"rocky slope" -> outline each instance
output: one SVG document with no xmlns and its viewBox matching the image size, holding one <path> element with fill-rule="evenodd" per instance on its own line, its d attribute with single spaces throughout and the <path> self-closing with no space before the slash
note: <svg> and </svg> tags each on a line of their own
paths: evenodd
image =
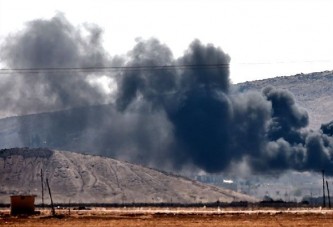
<svg viewBox="0 0 333 227">
<path fill-rule="evenodd" d="M 214 202 L 218 200 L 222 202 L 243 201 L 254 201 L 254 198 L 240 193 L 203 184 L 192 180 L 136 165 L 107 158 L 97 156 L 78 154 L 78 153 L 44 149 L 13 148 L 0 151 L 0 203 L 9 203 L 9 195 L 18 194 L 37 194 L 37 203 L 41 203 L 41 169 L 43 169 L 44 174 L 44 179 L 48 178 L 49 180 L 54 202 L 61 203 L 108 203 L 124 203 L 141 202 L 145 203 L 160 202 L 194 203 L 199 202 Z M 49 197 L 44 186 L 45 201 L 49 203 Z"/>
</svg>

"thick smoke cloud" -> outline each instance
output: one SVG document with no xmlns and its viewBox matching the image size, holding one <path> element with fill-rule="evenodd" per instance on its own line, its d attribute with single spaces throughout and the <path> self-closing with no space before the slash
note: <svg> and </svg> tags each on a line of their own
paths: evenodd
<svg viewBox="0 0 333 227">
<path fill-rule="evenodd" d="M 301 142 L 302 139 L 300 138 L 299 131 L 302 128 L 306 127 L 308 124 L 308 115 L 306 111 L 297 107 L 293 98 L 292 94 L 287 91 L 277 90 L 271 87 L 268 87 L 263 90 L 263 93 L 272 104 L 272 110 L 273 110 L 271 122 L 270 123 L 268 133 L 269 131 L 268 138 L 271 140 L 275 140 L 281 138 L 285 138 L 288 142 L 297 143 Z"/>
<path fill-rule="evenodd" d="M 329 136 L 333 136 L 333 121 L 330 122 L 326 124 L 322 124 L 321 126 L 321 129 L 323 133 Z"/>
<path fill-rule="evenodd" d="M 89 35 L 85 37 L 82 36 L 80 30 L 73 27 L 61 14 L 49 20 L 39 20 L 33 21 L 27 24 L 24 30 L 16 34 L 9 36 L 1 46 L 0 59 L 10 68 L 28 69 L 33 68 L 64 68 L 68 67 L 73 68 L 102 66 L 108 63 L 108 55 L 101 46 L 101 29 L 96 26 L 90 25 L 85 27 Z M 87 73 L 81 73 L 77 71 L 62 73 L 61 72 L 47 73 L 42 71 L 38 73 L 23 73 L 19 74 L 2 75 L 0 86 L 2 93 L 0 100 L 0 105 L 2 110 L 2 114 L 22 114 L 68 108 L 75 106 L 82 106 L 106 102 L 107 99 L 101 91 L 94 86 L 88 83 L 89 78 Z"/>
<path fill-rule="evenodd" d="M 95 75 L 79 71 L 55 73 L 42 72 L 32 75 L 21 73 L 4 77 L 1 81 L 2 96 L 0 100 L 1 111 L 19 114 L 85 106 L 91 106 L 40 116 L 40 120 L 28 127 L 22 127 L 21 132 L 22 137 L 30 133 L 35 127 L 42 128 L 37 135 L 33 135 L 34 141 L 44 141 L 47 146 L 64 149 L 87 151 L 158 167 L 182 168 L 189 167 L 199 168 L 209 172 L 225 171 L 235 165 L 246 163 L 254 172 L 277 173 L 291 169 L 300 171 L 325 169 L 332 175 L 333 130 L 332 123 L 322 125 L 321 130 L 316 132 L 306 129 L 310 118 L 305 110 L 298 107 L 292 94 L 285 90 L 268 87 L 261 92 L 242 92 L 235 90 L 230 82 L 229 69 L 230 57 L 219 48 L 211 44 L 205 45 L 198 40 L 193 41 L 180 59 L 174 58 L 170 49 L 156 39 L 139 40 L 135 46 L 126 56 L 111 58 L 101 46 L 101 30 L 95 26 L 87 26 L 89 37 L 83 37 L 80 31 L 68 23 L 61 14 L 48 21 L 40 20 L 30 22 L 25 30 L 8 38 L 2 47 L 1 60 L 13 68 L 49 68 L 109 66 L 140 67 L 133 70 L 125 70 L 102 74 L 115 82 L 116 92 L 109 94 L 89 81 Z M 171 65 L 178 65 L 178 67 L 166 67 Z M 105 103 L 109 105 L 97 105 Z M 22 125 L 26 125 L 22 119 Z"/>
<path fill-rule="evenodd" d="M 307 112 L 303 109 L 298 107 L 292 94 L 288 91 L 269 87 L 265 88 L 261 94 L 256 92 L 238 93 L 230 90 L 229 73 L 228 67 L 214 68 L 204 67 L 206 68 L 190 68 L 168 71 L 161 73 L 152 71 L 132 72 L 123 74 L 118 85 L 120 93 L 117 99 L 119 109 L 125 112 L 131 105 L 138 106 L 142 103 L 148 103 L 154 107 L 153 109 L 165 113 L 168 120 L 172 125 L 174 141 L 170 158 L 177 167 L 186 164 L 193 164 L 209 172 L 216 172 L 225 170 L 230 167 L 230 163 L 241 162 L 245 159 L 254 171 L 263 172 L 273 172 L 293 169 L 302 171 L 309 170 L 319 171 L 331 164 L 330 157 L 332 143 L 331 138 L 319 132 L 311 132 L 306 129 L 309 121 Z M 206 46 L 195 40 L 181 58 L 173 60 L 169 50 L 155 39 L 139 43 L 131 54 L 135 56 L 129 66 L 142 65 L 163 65 L 163 61 L 169 64 L 184 65 L 209 65 L 220 64 L 227 65 L 231 59 L 222 50 L 211 45 Z M 155 56 L 156 52 L 150 50 L 156 50 L 164 56 Z M 169 77 L 168 83 L 163 83 L 164 77 Z M 164 84 L 168 86 L 159 87 Z"/>
<path fill-rule="evenodd" d="M 164 105 L 170 93 L 174 93 L 178 83 L 176 76 L 176 69 L 158 70 L 141 69 L 140 70 L 120 72 L 116 77 L 120 89 L 118 89 L 117 105 L 120 110 L 125 110 L 131 103 L 136 102 L 140 95 L 143 99 L 155 106 Z M 125 66 L 131 67 L 150 66 L 172 65 L 176 64 L 171 51 L 166 45 L 161 44 L 158 40 L 152 39 L 147 41 L 142 40 L 137 43 L 133 50 L 129 52 L 127 57 L 128 61 Z"/>
</svg>

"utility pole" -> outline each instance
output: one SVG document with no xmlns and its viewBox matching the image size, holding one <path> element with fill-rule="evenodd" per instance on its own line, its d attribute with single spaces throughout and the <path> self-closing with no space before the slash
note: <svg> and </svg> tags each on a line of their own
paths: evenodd
<svg viewBox="0 0 333 227">
<path fill-rule="evenodd" d="M 42 208 L 44 208 L 44 184 L 43 181 L 44 183 L 43 176 L 43 171 L 41 168 L 41 180 L 42 194 Z"/>
<path fill-rule="evenodd" d="M 51 205 L 52 215 L 55 216 L 55 210 L 52 197 L 50 188 L 48 180 L 48 178 L 46 178 L 46 181 L 49 193 L 51 202 Z"/>
<path fill-rule="evenodd" d="M 329 207 L 331 210 L 331 206 L 330 197 L 329 190 L 328 181 L 326 181 L 327 190 L 328 194 L 328 199 Z"/>
<path fill-rule="evenodd" d="M 325 183 L 324 174 L 324 170 L 322 170 L 322 174 L 323 184 L 323 207 L 326 207 L 325 192 Z"/>
</svg>

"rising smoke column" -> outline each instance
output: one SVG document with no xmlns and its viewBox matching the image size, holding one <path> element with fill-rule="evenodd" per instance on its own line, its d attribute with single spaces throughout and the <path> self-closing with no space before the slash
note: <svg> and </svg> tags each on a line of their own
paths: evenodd
<svg viewBox="0 0 333 227">
<path fill-rule="evenodd" d="M 210 172 L 216 172 L 227 169 L 231 161 L 241 160 L 244 154 L 261 150 L 263 140 L 264 141 L 266 125 L 271 115 L 271 104 L 266 98 L 258 93 L 252 92 L 246 94 L 230 93 L 229 70 L 228 66 L 230 59 L 222 50 L 211 45 L 203 45 L 197 40 L 193 42 L 183 56 L 175 61 L 171 59 L 170 51 L 156 40 L 149 40 L 138 43 L 131 55 L 135 56 L 130 63 L 130 67 L 144 63 L 152 65 L 163 65 L 163 61 L 159 61 L 161 58 L 177 65 L 193 65 L 199 67 L 174 69 L 162 73 L 155 71 L 130 72 L 122 74 L 118 82 L 119 94 L 117 101 L 119 109 L 126 112 L 132 106 L 138 106 L 143 103 L 147 103 L 153 106 L 153 110 L 165 114 L 171 124 L 174 137 L 169 157 L 174 165 L 181 166 L 191 164 Z M 218 65 L 222 67 L 200 67 L 203 65 Z M 165 77 L 169 78 L 167 85 L 162 87 Z M 158 57 L 153 54 L 158 53 Z"/>
<path fill-rule="evenodd" d="M 172 95 L 178 88 L 178 79 L 176 69 L 172 68 L 165 70 L 156 68 L 156 70 L 144 68 L 133 71 L 132 70 L 120 72 L 116 77 L 118 86 L 117 105 L 120 110 L 125 110 L 132 103 L 136 101 L 140 103 L 139 97 L 153 106 L 164 106 L 167 99 L 168 99 L 168 95 Z M 135 47 L 126 55 L 127 62 L 124 66 L 129 67 L 152 66 L 152 67 L 156 66 L 175 65 L 175 61 L 171 51 L 167 46 L 162 44 L 157 39 L 152 39 L 148 40 L 139 40 Z"/>
<path fill-rule="evenodd" d="M 88 35 L 83 37 L 80 30 L 74 27 L 65 19 L 63 15 L 60 14 L 49 20 L 37 20 L 27 23 L 24 30 L 15 34 L 10 35 L 1 46 L 0 59 L 10 68 L 29 68 L 73 68 L 102 66 L 109 63 L 109 59 L 108 55 L 101 46 L 101 38 L 102 30 L 96 26 L 92 25 L 85 26 Z M 78 106 L 82 106 L 106 102 L 108 98 L 103 93 L 100 89 L 88 83 L 88 74 L 77 71 L 73 71 L 46 73 L 42 71 L 36 74 L 27 72 L 7 75 L 2 75 L 0 86 L 2 93 L 0 100 L 2 112 L 6 113 L 22 114 L 68 108 Z"/>
<path fill-rule="evenodd" d="M 183 56 L 177 62 L 178 64 L 191 65 L 198 65 L 200 68 L 191 68 L 180 71 L 179 76 L 181 85 L 174 100 L 177 100 L 177 106 L 172 109 L 166 109 L 169 120 L 173 123 L 175 137 L 179 146 L 173 157 L 179 157 L 175 162 L 188 162 L 193 163 L 201 168 L 212 172 L 221 170 L 229 163 L 228 152 L 231 148 L 231 135 L 229 132 L 232 126 L 233 111 L 233 107 L 230 99 L 227 95 L 229 90 L 229 67 L 230 57 L 220 49 L 210 45 L 205 46 L 196 40 L 190 46 Z M 200 67 L 200 65 L 213 65 L 215 64 L 223 64 L 221 68 Z"/>
<path fill-rule="evenodd" d="M 1 48 L 0 58 L 10 68 L 70 68 L 110 66 L 140 67 L 134 70 L 123 70 L 106 75 L 115 81 L 117 89 L 115 96 L 106 93 L 99 87 L 88 81 L 99 76 L 80 71 L 70 71 L 55 73 L 40 72 L 36 75 L 24 72 L 4 76 L 0 83 L 2 94 L 0 101 L 2 113 L 23 114 L 107 103 L 109 105 L 77 109 L 56 113 L 44 124 L 45 131 L 52 134 L 50 138 L 64 137 L 55 143 L 49 143 L 55 148 L 87 151 L 93 150 L 100 154 L 158 167 L 169 166 L 176 168 L 192 167 L 202 169 L 208 172 L 216 172 L 228 170 L 233 165 L 245 162 L 254 172 L 277 173 L 290 169 L 303 171 L 308 170 L 319 171 L 324 168 L 331 175 L 333 142 L 331 122 L 322 126 L 321 131 L 316 132 L 306 129 L 309 121 L 306 111 L 298 107 L 292 94 L 288 91 L 269 87 L 260 92 L 236 92 L 230 82 L 229 69 L 230 57 L 219 48 L 211 44 L 206 45 L 197 40 L 193 41 L 183 56 L 176 59 L 169 48 L 156 39 L 138 40 L 134 48 L 124 57 L 111 58 L 101 45 L 102 30 L 95 26 L 87 26 L 88 36 L 83 36 L 79 29 L 72 26 L 61 14 L 49 20 L 38 20 L 30 22 L 24 30 L 8 38 Z M 78 142 L 71 141 L 73 134 Z M 180 67 L 160 67 L 174 65 Z M 22 126 L 22 133 L 26 129 Z"/>
<path fill-rule="evenodd" d="M 120 94 L 116 102 L 126 105 L 119 105 L 122 112 L 132 104 L 148 103 L 155 107 L 154 111 L 165 113 L 172 126 L 174 138 L 170 159 L 175 166 L 182 166 L 188 164 L 194 165 L 209 172 L 218 172 L 228 169 L 231 163 L 241 163 L 245 159 L 253 171 L 262 172 L 281 172 L 285 170 L 292 169 L 303 171 L 308 170 L 320 171 L 320 169 L 332 165 L 330 158 L 332 143 L 330 137 L 324 136 L 319 132 L 313 132 L 306 129 L 309 121 L 307 112 L 303 109 L 298 107 L 292 94 L 285 90 L 268 87 L 263 90 L 261 94 L 257 92 L 249 92 L 243 93 L 230 91 L 229 67 L 204 67 L 190 68 L 168 71 L 169 75 L 151 71 L 134 74 L 124 74 L 118 85 Z M 153 55 L 160 51 L 169 64 L 174 62 L 178 65 L 212 65 L 217 64 L 228 65 L 230 58 L 222 50 L 211 45 L 203 45 L 197 40 L 193 42 L 183 56 L 176 60 L 170 59 L 170 51 L 156 40 L 149 40 L 137 44 L 141 53 L 131 60 L 131 65 L 138 65 L 143 62 L 158 65 L 160 59 Z M 151 82 L 159 81 L 168 75 L 173 81 L 166 84 L 170 85 L 161 89 Z M 128 90 L 129 86 L 133 90 Z"/>
<path fill-rule="evenodd" d="M 131 102 L 140 103 L 148 103 L 152 105 L 155 110 L 165 114 L 173 126 L 175 140 L 172 149 L 174 152 L 169 156 L 175 164 L 181 166 L 188 162 L 197 165 L 202 168 L 207 169 L 217 165 L 224 165 L 220 163 L 223 158 L 218 159 L 216 156 L 225 154 L 219 150 L 224 146 L 228 146 L 228 139 L 223 142 L 218 138 L 228 135 L 227 130 L 231 115 L 230 99 L 223 94 L 228 91 L 229 87 L 228 67 L 218 68 L 195 68 L 186 69 L 173 69 L 162 71 L 153 71 L 131 72 L 123 74 L 118 84 L 119 94 L 117 101 L 120 110 L 125 111 Z M 156 40 L 152 39 L 151 40 L 140 42 L 130 54 L 131 60 L 128 66 L 147 65 L 155 66 L 162 65 L 187 65 L 228 64 L 230 59 L 223 51 L 211 45 L 207 46 L 202 45 L 199 41 L 195 41 L 191 44 L 189 49 L 183 57 L 177 60 L 173 60 L 170 50 Z M 209 163 L 216 160 L 218 163 Z M 220 128 L 215 124 L 219 124 Z"/>
</svg>

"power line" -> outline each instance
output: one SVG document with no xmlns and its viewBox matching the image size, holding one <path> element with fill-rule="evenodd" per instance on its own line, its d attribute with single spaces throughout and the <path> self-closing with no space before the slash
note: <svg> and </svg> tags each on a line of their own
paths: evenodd
<svg viewBox="0 0 333 227">
<path fill-rule="evenodd" d="M 112 66 L 90 67 L 58 67 L 36 68 L 4 68 L 0 69 L 0 74 L 5 74 L 26 73 L 36 74 L 41 73 L 51 73 L 74 72 L 99 72 L 122 71 L 140 71 L 161 70 L 184 69 L 191 69 L 214 68 L 228 68 L 230 64 L 224 63 L 219 64 L 194 64 L 172 65 L 160 65 L 156 66 L 152 65 L 148 66 Z"/>
<path fill-rule="evenodd" d="M 57 73 L 80 72 L 89 72 L 89 73 L 121 71 L 158 71 L 178 69 L 191 69 L 220 68 L 229 68 L 231 64 L 227 63 L 222 63 L 218 64 L 190 64 L 168 65 L 157 65 L 135 66 L 104 66 L 82 67 L 56 67 L 34 68 L 0 68 L 0 74 L 18 74 L 22 73 L 27 74 L 52 73 Z M 326 62 L 331 62 L 326 60 L 319 61 L 303 61 L 299 62 L 295 61 L 263 62 L 249 62 L 233 63 L 236 65 L 260 65 L 283 64 L 307 63 Z"/>
</svg>

